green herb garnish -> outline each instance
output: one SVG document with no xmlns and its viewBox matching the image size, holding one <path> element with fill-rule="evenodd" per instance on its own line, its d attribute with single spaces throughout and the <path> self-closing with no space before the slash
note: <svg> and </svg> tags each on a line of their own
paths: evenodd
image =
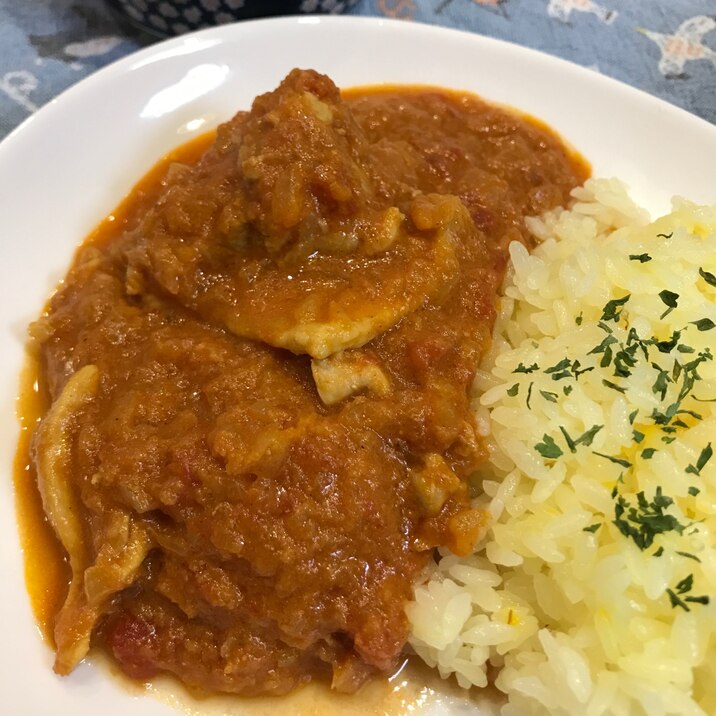
<svg viewBox="0 0 716 716">
<path fill-rule="evenodd" d="M 624 394 L 626 393 L 626 388 L 620 386 L 606 379 L 602 379 L 602 384 L 609 388 L 610 388 Z"/>
<path fill-rule="evenodd" d="M 664 304 L 667 306 L 667 310 L 661 314 L 660 319 L 662 319 L 672 311 L 678 306 L 678 302 L 679 294 L 669 291 L 665 289 L 660 292 L 659 296 Z"/>
<path fill-rule="evenodd" d="M 695 561 L 699 563 L 701 563 L 701 561 L 698 557 L 691 553 L 682 551 L 676 551 L 676 554 Z"/>
<path fill-rule="evenodd" d="M 705 270 L 703 268 L 699 268 L 699 274 L 706 282 L 708 284 L 716 288 L 716 275 Z"/>
<path fill-rule="evenodd" d="M 630 294 L 628 294 L 621 298 L 611 300 L 605 304 L 601 318 L 602 321 L 608 321 L 612 320 L 618 323 L 624 306 L 630 299 Z"/>
<path fill-rule="evenodd" d="M 657 535 L 672 531 L 682 534 L 686 526 L 681 524 L 676 517 L 663 511 L 673 504 L 673 499 L 662 494 L 661 487 L 657 487 L 653 499 L 648 501 L 643 491 L 637 494 L 637 506 L 630 504 L 623 496 L 619 495 L 615 504 L 615 518 L 613 522 L 624 536 L 633 540 L 640 549 L 645 550 L 652 545 Z"/>
<path fill-rule="evenodd" d="M 704 595 L 702 596 L 691 596 L 685 597 L 685 602 L 696 603 L 703 605 L 707 605 L 711 602 L 709 596 Z"/>
<path fill-rule="evenodd" d="M 663 402 L 665 398 L 668 386 L 671 380 L 667 372 L 661 368 L 656 364 L 652 363 L 653 368 L 658 371 L 657 378 L 652 387 L 652 391 L 656 394 L 660 394 L 660 398 Z"/>
<path fill-rule="evenodd" d="M 701 471 L 713 456 L 713 450 L 710 441 L 704 449 L 701 452 L 695 466 L 691 464 L 688 465 L 685 471 L 688 474 L 694 474 L 700 476 Z"/>
<path fill-rule="evenodd" d="M 591 451 L 596 455 L 600 456 L 607 459 L 612 462 L 621 466 L 628 468 L 632 467 L 632 464 L 628 460 L 612 456 L 595 451 Z"/>
<path fill-rule="evenodd" d="M 690 609 L 688 606 L 674 591 L 667 587 L 667 593 L 669 597 L 672 608 L 680 607 L 689 613 Z"/>
<path fill-rule="evenodd" d="M 703 318 L 696 321 L 689 322 L 696 326 L 699 331 L 707 331 L 713 329 L 716 325 L 711 319 L 707 318 Z"/>
<path fill-rule="evenodd" d="M 603 429 L 604 425 L 598 425 L 594 424 L 591 428 L 581 435 L 574 441 L 575 445 L 583 444 L 587 446 L 591 446 L 594 438 L 599 431 Z"/>
<path fill-rule="evenodd" d="M 569 358 L 564 358 L 556 364 L 544 370 L 545 374 L 551 374 L 554 380 L 558 380 L 563 377 L 571 377 L 571 372 L 570 370 L 572 363 Z"/>
<path fill-rule="evenodd" d="M 538 369 L 538 365 L 535 363 L 528 367 L 525 367 L 521 361 L 515 370 L 512 371 L 513 374 L 520 373 L 528 374 L 533 372 Z"/>
<path fill-rule="evenodd" d="M 546 434 L 543 434 L 543 442 L 536 444 L 535 449 L 541 456 L 547 459 L 556 459 L 563 455 L 563 452 L 555 442 L 553 438 Z"/>
<path fill-rule="evenodd" d="M 576 445 L 574 441 L 567 432 L 563 426 L 558 426 L 561 432 L 565 439 L 565 441 L 569 449 L 572 453 L 576 453 Z"/>
<path fill-rule="evenodd" d="M 635 366 L 637 361 L 635 355 L 639 344 L 633 344 L 621 349 L 615 354 L 614 361 L 614 375 L 618 377 L 627 377 L 631 375 L 631 369 Z"/>
</svg>

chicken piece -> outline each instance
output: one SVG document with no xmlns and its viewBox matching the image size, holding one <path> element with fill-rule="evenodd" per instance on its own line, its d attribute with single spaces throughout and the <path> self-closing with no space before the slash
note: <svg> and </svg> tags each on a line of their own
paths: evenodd
<svg viewBox="0 0 716 716">
<path fill-rule="evenodd" d="M 132 584 L 140 567 L 151 547 L 150 541 L 145 531 L 127 512 L 115 509 L 105 523 L 103 539 L 97 540 L 102 546 L 93 557 L 82 520 L 86 513 L 73 484 L 73 452 L 77 414 L 93 401 L 98 390 L 99 372 L 95 365 L 86 365 L 69 379 L 35 434 L 34 445 L 38 475 L 38 485 L 48 519 L 68 554 L 72 575 L 67 597 L 57 616 L 54 632 L 57 650 L 54 670 L 60 674 L 69 674 L 88 653 L 92 631 L 107 609 L 113 596 Z"/>
<path fill-rule="evenodd" d="M 365 352 L 355 351 L 345 351 L 333 355 L 325 359 L 311 361 L 312 374 L 320 397 L 325 405 L 334 405 L 349 396 L 360 391 L 366 390 L 383 397 L 389 393 L 391 384 L 375 358 Z"/>
<path fill-rule="evenodd" d="M 402 318 L 429 302 L 438 303 L 454 285 L 460 271 L 456 251 L 458 236 L 451 226 L 437 231 L 432 238 L 406 237 L 389 257 L 356 259 L 352 262 L 336 261 L 334 257 L 316 257 L 311 265 L 281 285 L 281 276 L 266 276 L 266 284 L 259 277 L 242 298 L 249 304 L 246 310 L 222 317 L 225 325 L 234 333 L 319 359 L 350 348 L 360 347 L 397 324 Z"/>
<path fill-rule="evenodd" d="M 293 71 L 277 90 L 257 99 L 250 114 L 220 128 L 215 146 L 197 167 L 180 177 L 138 228 L 136 245 L 129 252 L 127 280 L 136 292 L 138 271 L 148 278 L 147 291 L 159 287 L 192 311 L 238 335 L 319 359 L 346 349 L 362 346 L 426 303 L 440 304 L 461 275 L 458 256 L 467 232 L 475 232 L 469 215 L 456 197 L 416 196 L 402 209 L 388 204 L 375 189 L 370 175 L 371 147 L 329 79 L 312 72 Z"/>
<path fill-rule="evenodd" d="M 444 457 L 436 453 L 432 453 L 427 455 L 423 466 L 412 470 L 412 478 L 417 495 L 427 514 L 434 516 L 438 515 L 451 495 L 459 490 L 462 486 L 461 481 L 447 463 Z"/>
<path fill-rule="evenodd" d="M 241 187 L 222 213 L 222 230 L 237 238 L 263 244 L 272 258 L 293 263 L 303 260 L 316 250 L 328 250 L 340 253 L 376 254 L 386 248 L 386 236 L 394 235 L 399 214 L 395 207 L 386 207 L 378 198 L 367 170 L 366 158 L 370 151 L 370 145 L 340 97 L 339 91 L 329 79 L 316 73 L 294 70 L 277 90 L 257 98 L 247 120 L 234 140 L 237 148 Z"/>
</svg>

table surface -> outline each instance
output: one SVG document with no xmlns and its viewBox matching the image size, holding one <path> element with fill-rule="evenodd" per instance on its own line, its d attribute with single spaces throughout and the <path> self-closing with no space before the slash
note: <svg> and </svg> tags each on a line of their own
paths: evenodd
<svg viewBox="0 0 716 716">
<path fill-rule="evenodd" d="M 529 46 L 597 70 L 660 97 L 716 124 L 716 0 L 359 0 L 346 14 L 393 17 L 464 29 Z M 158 40 L 124 23 L 103 0 L 0 0 L 0 139 L 61 91 L 108 63 Z M 342 5 L 336 0 L 323 0 L 325 8 Z"/>
</svg>

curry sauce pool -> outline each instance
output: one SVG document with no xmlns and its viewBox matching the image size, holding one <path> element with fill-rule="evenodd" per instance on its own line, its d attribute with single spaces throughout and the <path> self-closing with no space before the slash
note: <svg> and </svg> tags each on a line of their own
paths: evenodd
<svg viewBox="0 0 716 716">
<path fill-rule="evenodd" d="M 31 330 L 40 355 L 40 377 L 51 401 L 34 436 L 32 455 L 45 510 L 69 557 L 73 578 L 54 625 L 58 673 L 69 673 L 94 643 L 107 649 L 126 674 L 142 680 L 165 670 L 196 688 L 245 694 L 282 694 L 314 678 L 350 693 L 373 674 L 391 673 L 400 659 L 409 631 L 403 607 L 436 546 L 467 554 L 485 527 L 484 511 L 472 508 L 467 481 L 485 457 L 469 405 L 469 387 L 495 318 L 494 301 L 512 240 L 529 241 L 522 218 L 562 204 L 587 171 L 547 130 L 464 95 L 433 90 L 394 90 L 341 97 L 329 79 L 312 72 L 293 71 L 280 87 L 218 129 L 215 141 L 199 159 L 167 163 L 162 179 L 130 196 L 116 229 L 80 248 L 67 278 Z"/>
</svg>

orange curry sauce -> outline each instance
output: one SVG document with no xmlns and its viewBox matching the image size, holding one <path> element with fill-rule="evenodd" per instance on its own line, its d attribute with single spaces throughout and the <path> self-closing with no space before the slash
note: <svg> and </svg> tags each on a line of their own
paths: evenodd
<svg viewBox="0 0 716 716">
<path fill-rule="evenodd" d="M 37 477 L 30 455 L 30 444 L 34 428 L 49 406 L 49 398 L 38 379 L 39 363 L 34 350 L 28 348 L 27 361 L 20 379 L 20 387 L 17 404 L 17 414 L 21 429 L 14 465 L 14 482 L 19 531 L 25 558 L 25 578 L 33 612 L 43 636 L 54 647 L 53 629 L 55 617 L 65 598 L 70 580 L 70 572 L 65 553 L 45 515 L 37 485 Z M 82 245 L 108 243 L 135 224 L 160 193 L 163 187 L 168 167 L 175 162 L 194 164 L 214 141 L 215 132 L 211 131 L 191 140 L 168 153 L 153 166 L 124 199 L 86 238 Z"/>
<path fill-rule="evenodd" d="M 366 162 L 366 172 L 389 200 L 403 207 L 409 206 L 413 230 L 428 237 L 449 231 L 442 226 L 452 220 L 449 230 L 459 232 L 469 223 L 467 230 L 478 249 L 488 239 L 495 244 L 488 249 L 494 260 L 493 275 L 489 282 L 492 291 L 496 290 L 506 259 L 506 247 L 511 239 L 529 241 L 520 221 L 525 212 L 538 213 L 564 202 L 571 187 L 582 182 L 589 174 L 589 168 L 583 160 L 564 146 L 545 125 L 528 117 L 511 115 L 485 105 L 466 94 L 428 88 L 388 87 L 354 90 L 343 95 L 358 124 L 370 139 L 351 147 L 352 156 L 346 151 L 345 166 L 357 155 Z M 18 519 L 25 558 L 27 585 L 36 619 L 48 641 L 53 644 L 52 632 L 55 618 L 65 598 L 70 576 L 69 568 L 64 552 L 44 514 L 30 455 L 31 434 L 39 419 L 49 407 L 49 395 L 45 394 L 39 375 L 39 359 L 33 355 L 29 357 L 27 369 L 23 377 L 18 409 L 22 430 L 15 463 L 15 486 L 17 498 Z M 196 139 L 172 151 L 154 166 L 110 216 L 92 232 L 82 246 L 106 246 L 125 235 L 129 229 L 139 226 L 156 209 L 157 201 L 172 183 L 171 168 L 176 162 L 193 168 L 198 165 L 205 151 L 211 147 L 216 135 L 212 132 Z M 391 374 L 396 385 L 402 380 L 401 389 L 408 396 L 408 388 L 418 395 L 445 378 L 444 389 L 450 389 L 451 370 L 447 362 L 441 374 L 433 367 L 441 355 L 447 355 L 452 348 L 441 347 L 431 330 L 444 323 L 438 314 L 433 314 L 434 327 L 429 321 L 414 330 L 415 340 L 410 334 L 403 343 L 419 347 L 405 351 L 406 358 L 396 358 L 404 346 L 392 343 L 389 331 L 377 336 L 373 345 L 385 371 Z M 466 553 L 465 542 L 450 536 L 450 529 L 459 534 L 460 530 L 454 525 L 447 529 L 448 517 L 469 515 L 466 479 L 480 446 L 470 452 L 466 446 L 462 452 L 455 450 L 449 457 L 451 468 L 460 473 L 460 489 L 455 488 L 452 511 L 442 521 L 430 516 L 416 532 L 416 543 L 427 560 L 432 546 L 447 545 L 459 553 Z M 219 130 L 218 153 L 224 157 L 223 162 L 230 180 L 235 180 L 229 161 L 236 142 L 240 143 L 244 126 L 259 152 L 266 149 L 264 127 L 271 125 L 274 120 L 261 124 L 259 115 L 253 125 L 254 114 L 270 110 L 271 116 L 280 117 L 288 105 L 270 106 L 273 100 L 261 98 L 250 115 L 236 118 Z M 226 323 L 230 333 L 301 353 L 290 344 L 275 343 L 276 334 L 267 331 L 265 323 L 252 324 L 250 318 L 246 324 L 227 323 L 234 314 L 234 306 L 222 306 L 219 300 L 224 294 L 211 303 L 183 306 L 204 315 L 210 323 L 222 325 Z M 470 367 L 479 353 L 482 341 L 489 340 L 489 312 L 493 296 L 484 289 L 481 306 L 477 310 L 481 330 L 465 340 L 473 341 L 470 351 L 460 358 L 460 347 L 454 349 L 461 383 L 451 388 L 466 403 L 465 387 L 470 381 Z M 281 90 L 289 96 L 294 92 L 299 99 L 314 90 L 338 117 L 348 116 L 339 133 L 343 138 L 353 127 L 353 119 L 323 79 L 308 74 L 304 76 L 292 74 L 295 88 L 290 83 Z M 381 249 L 370 248 L 370 242 L 380 240 L 384 227 L 390 224 L 390 216 L 380 204 L 380 212 L 374 208 L 380 203 L 375 197 L 369 195 L 359 207 L 364 225 L 369 227 L 363 238 L 371 250 L 379 253 Z M 405 470 L 415 473 L 419 492 L 420 474 L 433 469 L 431 459 L 437 466 L 436 457 L 450 447 L 430 447 L 426 438 L 426 446 L 413 451 L 405 462 Z M 134 632 L 130 607 L 126 622 L 120 622 L 115 632 L 121 634 L 122 639 L 115 639 L 115 655 L 121 663 L 126 656 L 125 672 L 135 676 L 150 675 L 132 662 L 132 653 L 123 650 Z M 257 232 L 264 232 L 269 253 L 283 250 L 283 245 L 271 241 L 281 237 L 273 230 L 282 223 L 272 223 L 270 212 L 262 213 L 261 197 L 249 196 L 245 206 L 258 206 Z M 233 249 L 239 254 L 246 249 L 242 224 L 245 215 L 237 209 L 234 214 L 224 212 L 233 223 L 227 231 L 237 242 Z M 334 683 L 340 676 L 344 650 L 351 654 L 352 644 L 338 640 L 334 646 L 335 654 L 324 661 L 334 662 Z M 337 192 L 327 214 L 329 223 L 334 220 L 336 236 L 342 236 L 347 215 L 334 211 L 335 202 L 341 203 Z M 312 223 L 304 232 L 286 238 L 286 246 L 298 236 L 296 243 L 299 247 L 304 243 L 307 257 L 322 250 L 310 245 Z M 466 282 L 462 287 L 464 298 L 454 301 L 456 310 L 464 310 L 468 316 L 476 311 Z M 317 404 L 320 420 L 339 413 L 340 405 L 333 406 L 324 398 L 327 407 Z M 137 263 L 137 275 L 152 265 L 154 245 L 150 244 L 146 256 Z M 408 250 L 413 250 L 406 240 L 406 270 L 410 269 L 410 263 L 421 260 L 422 246 L 431 246 L 428 242 L 421 245 L 414 260 Z M 483 169 L 476 161 L 483 151 L 491 157 L 489 170 Z M 455 132 L 454 136 L 440 137 L 439 129 L 443 122 Z M 281 221 L 287 226 L 293 206 L 287 201 Z M 305 352 L 323 360 L 322 348 L 312 345 Z M 302 673 L 313 668 L 299 665 L 296 669 L 295 684 L 301 683 Z M 348 679 L 355 689 L 361 682 L 364 673 L 357 669 L 355 678 Z M 275 149 L 287 137 L 270 137 L 270 149 Z M 470 286 L 479 286 L 481 266 L 472 275 Z M 308 102 L 319 116 L 326 111 L 324 105 Z M 462 148 L 469 139 L 471 130 L 475 137 L 472 147 L 463 153 Z M 382 660 L 387 664 L 395 662 L 393 657 L 400 654 L 400 642 L 393 655 Z M 463 519 L 466 534 L 475 535 L 475 528 Z M 456 419 L 469 420 L 467 409 L 464 405 Z M 298 250 L 289 260 L 299 264 L 304 258 Z M 410 180 L 403 180 L 400 172 L 405 167 L 412 173 Z M 416 291 L 429 271 L 415 277 Z M 277 693 L 291 687 L 292 681 L 287 678 L 286 685 L 272 690 Z M 459 203 L 449 197 L 453 192 L 461 198 L 463 206 L 452 206 Z M 388 419 L 377 413 L 373 418 L 376 425 Z M 493 167 L 501 162 L 507 167 L 500 175 L 500 166 L 492 175 Z M 291 180 L 299 184 L 305 180 L 310 187 L 309 180 L 297 175 Z M 373 650 L 378 654 L 371 668 L 380 663 L 381 648 Z M 238 315 L 251 316 L 242 303 Z M 517 135 L 517 143 L 510 144 L 510 131 Z M 349 349 L 365 350 L 362 345 L 354 343 Z M 259 182 L 275 179 L 257 174 Z M 362 418 L 357 412 L 353 422 L 359 426 Z M 411 582 L 406 580 L 404 592 L 409 593 Z M 240 303 L 244 294 L 239 291 L 234 294 Z M 217 674 L 222 674 L 222 664 L 214 666 Z M 513 203 L 495 198 L 508 195 Z M 180 222 L 179 211 L 169 218 Z M 303 381 L 300 365 L 294 372 Z M 206 255 L 205 247 L 201 247 L 196 255 Z M 146 284 L 138 284 L 137 292 L 145 290 Z M 291 201 L 298 201 L 295 195 L 286 194 Z M 366 264 L 373 254 L 366 250 Z M 190 299 L 179 295 L 176 299 L 181 302 Z M 408 135 L 417 149 L 409 147 Z M 314 400 L 311 387 L 305 392 Z M 336 160 L 333 156 L 321 160 L 327 162 Z M 402 607 L 399 602 L 394 608 L 401 613 Z M 164 279 L 161 275 L 155 278 L 159 284 Z M 422 310 L 419 302 L 412 311 Z M 391 399 L 385 399 L 386 412 Z M 450 264 L 446 264 L 445 273 L 449 274 Z M 356 185 L 361 190 L 362 184 L 356 179 Z M 208 689 L 215 682 L 206 681 Z M 455 336 L 461 335 L 457 327 L 454 332 Z M 448 202 L 442 201 L 443 195 L 448 196 Z M 530 152 L 539 157 L 533 161 Z M 262 110 L 261 101 L 269 108 Z M 437 432 L 442 427 L 435 421 Z M 370 158 L 369 152 L 379 152 Z M 247 693 L 262 693 L 259 689 Z M 386 671 L 386 667 L 378 666 L 379 670 Z M 156 530 L 164 527 L 158 522 Z M 338 168 L 342 171 L 346 168 L 341 164 Z M 428 509 L 423 506 L 412 510 Z M 371 355 L 371 361 L 379 360 Z M 210 156 L 208 166 L 212 169 Z M 417 573 L 418 565 L 412 570 Z"/>
</svg>

